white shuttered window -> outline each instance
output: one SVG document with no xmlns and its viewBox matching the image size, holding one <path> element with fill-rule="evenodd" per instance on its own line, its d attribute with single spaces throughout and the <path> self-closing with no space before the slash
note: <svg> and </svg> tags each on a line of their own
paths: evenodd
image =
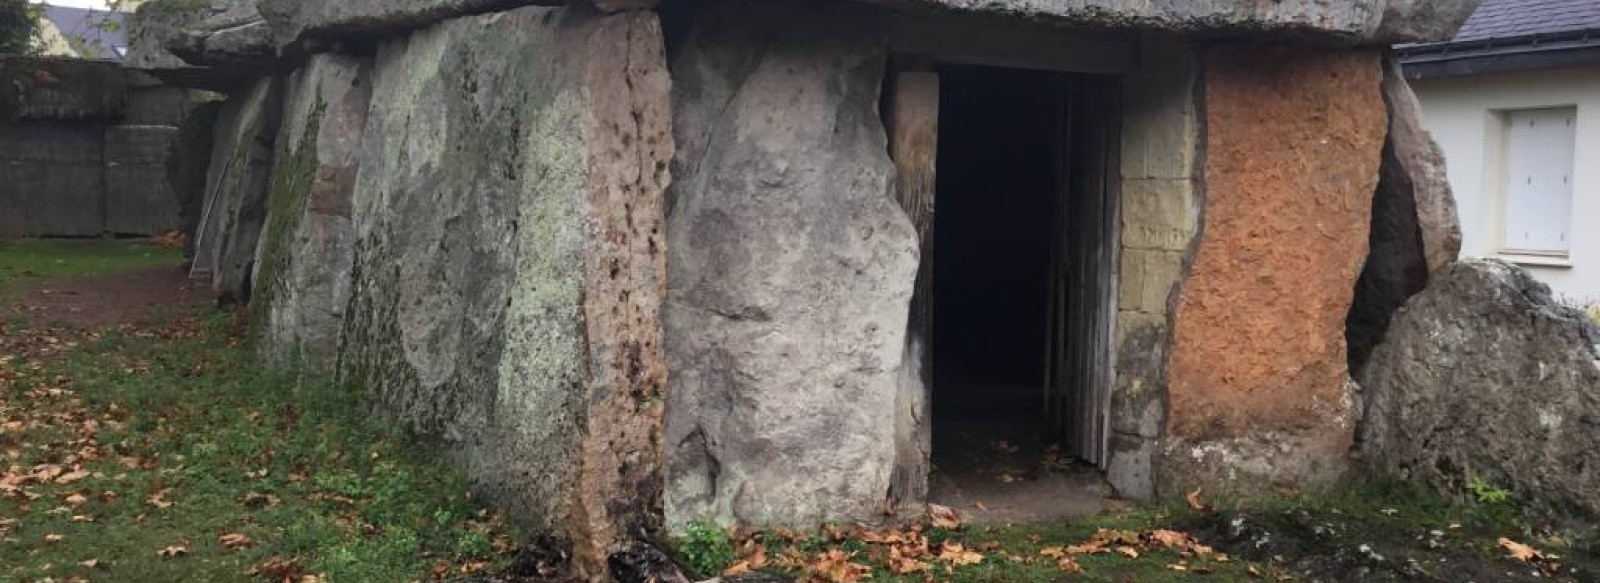
<svg viewBox="0 0 1600 583">
<path fill-rule="evenodd" d="M 1575 107 L 1511 111 L 1506 113 L 1507 124 L 1504 241 L 1504 251 L 1548 255 L 1565 255 L 1570 250 L 1576 115 Z"/>
</svg>

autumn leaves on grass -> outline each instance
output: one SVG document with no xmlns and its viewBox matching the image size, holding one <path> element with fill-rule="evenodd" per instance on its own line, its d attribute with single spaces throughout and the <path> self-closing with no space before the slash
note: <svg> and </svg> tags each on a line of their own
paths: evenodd
<svg viewBox="0 0 1600 583">
<path fill-rule="evenodd" d="M 978 568 L 986 581 L 1001 572 L 1029 571 L 1036 574 L 1055 572 L 1056 576 L 1085 573 L 1084 558 L 1103 555 L 1109 560 L 1154 563 L 1154 569 L 1205 575 L 1216 565 L 1233 560 L 1184 533 L 1163 528 L 1141 531 L 1099 528 L 1088 539 L 1069 544 L 1043 544 L 1033 537 L 1030 543 L 1008 545 L 993 541 L 975 542 L 964 540 L 969 535 L 957 510 L 930 504 L 927 519 L 898 528 L 824 527 L 820 535 L 783 530 L 733 535 L 736 558 L 721 574 L 728 577 L 764 569 L 785 571 L 808 583 L 856 583 L 868 579 L 900 581 L 938 581 L 963 580 Z"/>
</svg>

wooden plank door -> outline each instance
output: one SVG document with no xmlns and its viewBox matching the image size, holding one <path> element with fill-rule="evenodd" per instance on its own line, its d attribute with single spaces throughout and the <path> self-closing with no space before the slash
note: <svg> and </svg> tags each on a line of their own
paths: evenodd
<svg viewBox="0 0 1600 583">
<path fill-rule="evenodd" d="M 1112 376 L 1115 272 L 1118 258 L 1117 201 L 1119 194 L 1120 97 L 1115 77 L 1064 76 L 1058 85 L 1057 189 L 1052 268 L 1047 301 L 1050 307 L 1045 400 L 1047 438 L 1061 442 L 1067 453 L 1103 467 L 1109 422 L 1109 405 Z"/>
<path fill-rule="evenodd" d="M 926 495 L 931 452 L 932 420 L 931 414 L 933 319 L 933 240 L 940 81 L 938 73 L 927 66 L 913 68 L 901 63 L 889 80 L 886 116 L 890 154 L 896 166 L 895 196 L 915 227 L 920 241 L 921 259 L 908 319 L 907 344 L 904 365 L 910 369 L 903 375 L 896 399 L 896 440 L 897 460 L 885 506 L 892 515 L 901 505 L 914 506 L 917 513 Z"/>
</svg>

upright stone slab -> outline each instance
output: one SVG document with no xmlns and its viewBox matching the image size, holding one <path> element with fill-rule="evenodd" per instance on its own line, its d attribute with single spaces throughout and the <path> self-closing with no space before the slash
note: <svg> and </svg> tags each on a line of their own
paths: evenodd
<svg viewBox="0 0 1600 583">
<path fill-rule="evenodd" d="M 1460 253 L 1462 238 L 1457 209 L 1447 178 L 1443 154 L 1423 125 L 1420 103 L 1404 78 L 1399 62 L 1391 55 L 1386 58 L 1383 88 L 1390 119 L 1378 186 L 1374 194 L 1370 249 L 1356 292 L 1355 302 L 1346 323 L 1351 369 L 1359 373 L 1373 349 L 1384 339 L 1392 314 L 1408 299 L 1425 288 L 1431 276 L 1450 267 Z"/>
<path fill-rule="evenodd" d="M 274 150 L 281 110 L 281 84 L 275 77 L 258 80 L 248 92 L 230 96 L 219 119 L 201 224 L 196 237 L 196 273 L 207 274 L 215 291 L 223 301 L 246 301 L 251 287 L 249 279 L 253 272 L 257 246 L 266 217 L 266 203 L 274 160 Z"/>
<path fill-rule="evenodd" d="M 1600 332 L 1584 312 L 1556 303 L 1548 289 L 1522 269 L 1503 262 L 1470 259 L 1438 271 L 1430 285 L 1396 312 L 1386 340 L 1376 349 L 1361 378 L 1368 399 L 1362 440 L 1365 458 L 1381 471 L 1428 485 L 1448 496 L 1467 497 L 1473 478 L 1510 491 L 1518 503 L 1553 510 L 1563 516 L 1600 517 L 1600 345 Z"/>
<path fill-rule="evenodd" d="M 1251 495 L 1326 483 L 1344 472 L 1357 414 L 1346 364 L 1344 325 L 1367 241 L 1370 210 L 1387 123 L 1381 91 L 1381 64 L 1378 53 L 1228 45 L 1209 50 L 1205 58 L 1204 225 L 1190 271 L 1178 296 L 1169 369 L 1170 397 L 1160 480 L 1169 494 L 1204 484 L 1208 491 Z"/>
<path fill-rule="evenodd" d="M 895 402 L 919 247 L 915 230 L 892 196 L 893 172 L 878 109 L 887 45 L 874 13 L 838 5 L 726 1 L 694 18 L 695 28 L 682 42 L 672 64 L 676 83 L 674 130 L 679 142 L 668 234 L 671 276 L 666 325 L 671 384 L 667 422 L 668 523 L 677 528 L 696 518 L 759 525 L 813 526 L 824 520 L 881 519 L 895 461 Z"/>
<path fill-rule="evenodd" d="M 477 487 L 526 527 L 563 536 L 575 545 L 577 563 L 588 578 L 599 579 L 606 555 L 631 538 L 656 531 L 660 503 L 659 446 L 665 375 L 658 313 L 665 290 L 665 243 L 661 200 L 671 156 L 669 92 L 659 24 L 648 11 L 604 17 L 581 9 L 532 8 L 451 20 L 383 44 L 377 55 L 370 112 L 360 153 L 352 213 L 356 236 L 351 309 L 345 319 L 341 374 L 369 390 L 382 405 L 417 429 L 441 436 L 450 443 Z"/>
<path fill-rule="evenodd" d="M 356 157 L 366 123 L 371 96 L 371 62 L 365 59 L 329 54 L 315 55 L 287 79 L 284 121 L 280 132 L 266 227 L 258 253 L 252 303 L 262 334 L 263 348 L 271 360 L 281 364 L 305 364 L 316 370 L 328 369 L 336 358 L 343 315 L 347 307 L 354 254 L 354 234 L 351 218 L 351 199 L 358 169 Z"/>
</svg>

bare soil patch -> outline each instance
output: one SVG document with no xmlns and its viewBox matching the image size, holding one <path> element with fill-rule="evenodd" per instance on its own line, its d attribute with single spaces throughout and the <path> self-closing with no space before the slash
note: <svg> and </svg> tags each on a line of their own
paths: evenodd
<svg viewBox="0 0 1600 583">
<path fill-rule="evenodd" d="M 215 296 L 204 282 L 189 280 L 184 269 L 173 265 L 112 274 L 56 277 L 20 282 L 13 288 L 0 293 L 0 315 L 9 320 L 19 320 L 33 326 L 61 326 L 79 329 L 88 329 L 124 324 L 148 322 L 163 317 L 196 312 L 212 304 Z"/>
</svg>

